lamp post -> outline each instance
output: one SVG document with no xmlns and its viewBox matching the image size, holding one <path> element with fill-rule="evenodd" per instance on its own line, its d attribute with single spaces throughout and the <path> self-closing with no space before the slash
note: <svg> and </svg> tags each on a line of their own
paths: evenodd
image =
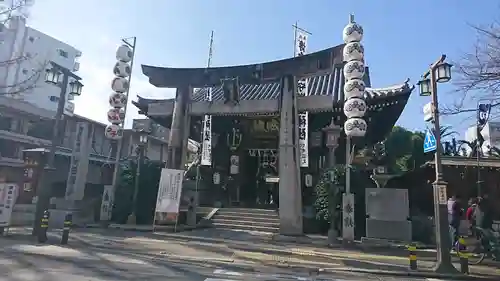
<svg viewBox="0 0 500 281">
<path fill-rule="evenodd" d="M 434 270 L 439 273 L 458 273 L 451 261 L 450 250 L 451 244 L 449 232 L 449 228 L 446 191 L 447 185 L 443 178 L 441 157 L 442 153 L 442 149 L 440 132 L 439 113 L 437 90 L 437 83 L 443 83 L 448 82 L 451 78 L 451 64 L 445 63 L 446 55 L 442 55 L 437 61 L 432 64 L 430 68 L 422 77 L 418 83 L 421 96 L 431 96 L 432 102 L 432 112 L 436 142 L 435 161 L 435 170 L 436 178 L 433 184 L 434 192 L 434 205 L 436 232 L 437 250 L 437 262 Z"/>
<path fill-rule="evenodd" d="M 47 160 L 42 173 L 39 186 L 37 189 L 37 198 L 35 217 L 32 234 L 37 235 L 39 228 L 41 219 L 45 210 L 49 209 L 51 190 L 49 180 L 51 172 L 55 170 L 54 164 L 55 160 L 55 154 L 57 147 L 60 143 L 60 132 L 59 132 L 61 121 L 62 120 L 66 103 L 66 94 L 74 95 L 78 96 L 81 95 L 83 84 L 80 82 L 81 78 L 68 69 L 54 62 L 50 62 L 50 68 L 46 70 L 45 81 L 46 83 L 58 86 L 60 90 L 56 114 L 54 118 L 54 125 L 52 131 L 51 143 L 47 157 Z"/>
<path fill-rule="evenodd" d="M 137 150 L 137 161 L 136 174 L 134 184 L 134 190 L 132 202 L 132 212 L 129 216 L 127 220 L 127 224 L 136 224 L 137 202 L 140 180 L 141 166 L 144 161 L 144 157 L 145 147 L 147 145 L 149 132 L 143 129 L 138 130 L 139 140 Z"/>
<path fill-rule="evenodd" d="M 326 134 L 326 145 L 329 151 L 328 154 L 328 166 L 330 170 L 334 167 L 336 163 L 335 158 L 335 150 L 338 146 L 338 140 L 342 131 L 342 128 L 334 123 L 333 118 L 330 125 L 322 129 Z M 333 188 L 329 188 L 330 194 L 329 202 L 330 212 L 330 228 L 328 232 L 328 241 L 330 245 L 337 242 L 338 235 L 336 227 L 336 220 L 334 215 L 336 211 L 335 195 L 334 193 L 335 189 Z M 329 179 L 333 186 L 335 183 L 335 175 L 332 170 L 330 172 Z"/>
</svg>

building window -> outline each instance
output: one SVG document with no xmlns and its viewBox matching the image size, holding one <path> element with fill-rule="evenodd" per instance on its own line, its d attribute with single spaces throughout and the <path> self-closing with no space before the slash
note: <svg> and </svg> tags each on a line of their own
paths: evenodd
<svg viewBox="0 0 500 281">
<path fill-rule="evenodd" d="M 57 49 L 58 54 L 63 57 L 66 58 L 68 58 L 68 52 L 61 49 Z"/>
<path fill-rule="evenodd" d="M 29 36 L 28 39 L 32 44 L 35 40 L 36 39 L 32 36 Z"/>
</svg>

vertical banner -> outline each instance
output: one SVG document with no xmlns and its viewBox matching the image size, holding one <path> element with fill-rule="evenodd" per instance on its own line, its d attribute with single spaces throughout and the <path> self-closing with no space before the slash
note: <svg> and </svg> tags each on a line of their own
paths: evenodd
<svg viewBox="0 0 500 281">
<path fill-rule="evenodd" d="M 212 116 L 210 115 L 205 115 L 204 117 L 203 128 L 202 138 L 201 165 L 206 166 L 210 166 L 212 161 L 211 162 L 212 139 L 211 126 Z M 212 95 L 211 88 L 208 88 L 206 100 L 210 102 L 211 100 L 212 102 Z"/>
<path fill-rule="evenodd" d="M 488 122 L 489 117 L 491 109 L 491 104 L 478 104 L 477 113 L 477 124 L 482 127 L 483 126 Z"/>
<path fill-rule="evenodd" d="M 354 208 L 354 194 L 352 193 L 346 194 L 348 193 L 343 193 L 342 208 L 342 218 L 343 228 L 342 235 L 344 240 L 350 241 L 354 241 L 354 227 L 355 223 Z"/>
<path fill-rule="evenodd" d="M 10 222 L 14 205 L 17 198 L 18 191 L 18 187 L 16 184 L 8 183 L 0 183 L 0 227 L 8 227 L 10 224 Z"/>
<path fill-rule="evenodd" d="M 164 168 L 161 172 L 161 178 L 160 178 L 155 211 L 155 218 L 161 221 L 169 221 L 171 222 L 176 221 L 179 211 L 181 198 L 184 170 L 168 169 Z"/>
<path fill-rule="evenodd" d="M 309 167 L 308 144 L 308 111 L 297 114 L 299 122 L 298 126 L 299 134 L 299 138 L 298 142 L 299 146 L 299 163 L 300 167 Z M 305 54 L 307 50 L 307 43 L 308 35 L 304 32 L 296 28 L 295 49 L 295 56 L 301 56 Z M 306 78 L 298 80 L 297 89 L 297 96 L 306 96 L 309 94 L 308 89 L 308 82 Z"/>
<path fill-rule="evenodd" d="M 484 127 L 488 121 L 489 119 L 491 108 L 491 104 L 487 103 L 478 103 L 477 112 L 477 138 L 479 145 L 481 148 L 480 152 L 484 152 L 482 148 L 483 144 L 485 140 L 481 132 Z"/>
<path fill-rule="evenodd" d="M 111 220 L 112 210 L 113 210 L 114 198 L 114 192 L 113 185 L 105 185 L 104 188 L 102 198 L 101 208 L 100 213 L 100 220 L 103 221 L 107 221 Z"/>
<path fill-rule="evenodd" d="M 68 176 L 65 198 L 68 200 L 79 200 L 83 199 L 84 194 L 89 162 L 89 150 L 90 146 L 89 137 L 89 122 L 78 122 L 76 125 L 75 140 L 73 148 Z"/>
</svg>

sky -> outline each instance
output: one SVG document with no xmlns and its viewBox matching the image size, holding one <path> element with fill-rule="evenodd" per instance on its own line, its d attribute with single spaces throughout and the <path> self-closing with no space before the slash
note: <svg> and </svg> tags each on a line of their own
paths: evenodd
<svg viewBox="0 0 500 281">
<path fill-rule="evenodd" d="M 311 32 L 308 43 L 308 51 L 313 52 L 334 46 L 342 43 L 342 31 L 352 13 L 365 32 L 364 41 L 366 63 L 370 68 L 372 87 L 384 87 L 403 83 L 408 77 L 411 83 L 417 83 L 418 79 L 441 54 L 446 54 L 451 60 L 460 58 L 464 53 L 472 50 L 475 42 L 475 31 L 469 26 L 487 24 L 499 19 L 500 11 L 500 0 L 471 1 L 467 0 L 365 0 L 352 1 L 316 0 L 210 0 L 104 0 L 35 0 L 35 5 L 31 8 L 29 25 L 75 47 L 83 52 L 79 74 L 85 86 L 82 95 L 76 99 L 76 113 L 107 124 L 108 97 L 111 92 L 112 69 L 115 62 L 115 51 L 123 37 L 137 36 L 137 45 L 129 101 L 136 100 L 136 95 L 158 98 L 171 98 L 175 92 L 171 89 L 160 89 L 150 85 L 140 69 L 140 64 L 177 67 L 206 67 L 209 47 L 210 33 L 214 30 L 213 66 L 231 65 L 264 62 L 293 56 L 294 38 L 293 23 L 298 22 L 299 26 Z M 431 100 L 427 97 L 420 97 L 416 88 L 397 124 L 412 130 L 423 130 L 426 125 L 423 120 L 422 106 Z M 473 119 L 460 116 L 442 118 L 442 123 L 453 126 L 456 131 L 463 132 Z M 456 98 L 453 83 L 439 84 L 440 103 L 451 103 Z M 131 126 L 130 120 L 139 116 L 135 107 L 130 105 L 127 114 L 126 128 Z"/>
</svg>

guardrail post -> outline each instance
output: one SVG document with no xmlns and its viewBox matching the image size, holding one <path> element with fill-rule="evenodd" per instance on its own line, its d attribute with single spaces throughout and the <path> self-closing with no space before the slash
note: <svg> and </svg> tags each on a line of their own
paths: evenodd
<svg viewBox="0 0 500 281">
<path fill-rule="evenodd" d="M 469 274 L 469 254 L 466 246 L 465 239 L 461 236 L 458 240 L 458 249 L 456 249 L 460 259 L 460 271 L 465 274 Z"/>
<path fill-rule="evenodd" d="M 64 222 L 63 231 L 61 238 L 61 243 L 62 245 L 66 245 L 67 244 L 69 239 L 69 235 L 72 223 L 72 215 L 73 214 L 70 213 L 66 214 Z"/>
<path fill-rule="evenodd" d="M 409 256 L 409 266 L 411 270 L 417 270 L 417 258 L 416 253 L 417 249 L 415 245 L 413 244 L 412 244 L 408 246 Z"/>
<path fill-rule="evenodd" d="M 40 229 L 38 232 L 38 242 L 41 243 L 45 243 L 48 239 L 47 235 L 48 227 L 49 222 L 50 214 L 48 210 L 45 210 L 41 219 L 40 224 Z"/>
</svg>

